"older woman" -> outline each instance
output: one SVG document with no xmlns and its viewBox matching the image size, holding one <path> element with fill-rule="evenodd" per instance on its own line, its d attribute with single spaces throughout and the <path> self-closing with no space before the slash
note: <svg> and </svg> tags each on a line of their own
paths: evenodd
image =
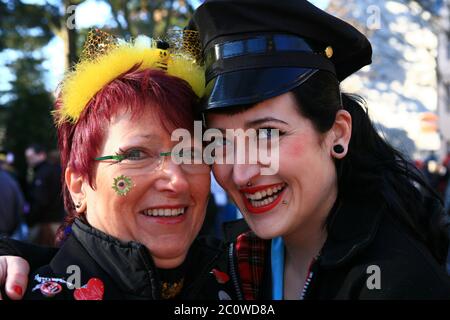
<svg viewBox="0 0 450 320">
<path fill-rule="evenodd" d="M 181 154 L 173 155 L 170 151 L 177 142 L 171 141 L 171 132 L 176 128 L 192 130 L 194 121 L 192 108 L 203 89 L 203 69 L 196 64 L 190 52 L 170 50 L 167 43 L 156 43 L 147 37 L 139 37 L 132 43 L 119 42 L 103 31 L 95 30 L 89 34 L 82 60 L 63 80 L 55 114 L 65 183 L 64 197 L 68 217 L 60 235 L 62 245 L 50 263 L 34 271 L 30 276 L 25 299 L 65 299 L 88 300 L 115 299 L 167 299 L 181 296 L 191 298 L 205 282 L 212 281 L 204 286 L 216 292 L 205 293 L 204 298 L 218 299 L 217 293 L 224 288 L 211 272 L 221 253 L 220 246 L 199 242 L 193 243 L 203 223 L 210 188 L 210 168 L 207 164 L 185 161 L 176 165 L 172 156 L 190 157 L 196 154 L 193 145 L 184 145 Z M 16 284 L 11 289 L 21 295 L 22 287 Z M 196 274 L 186 275 L 185 269 L 196 270 Z"/>
</svg>

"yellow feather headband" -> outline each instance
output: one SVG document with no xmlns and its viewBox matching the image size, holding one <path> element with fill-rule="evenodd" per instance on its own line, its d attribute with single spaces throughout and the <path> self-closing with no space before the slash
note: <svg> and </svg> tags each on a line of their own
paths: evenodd
<svg viewBox="0 0 450 320">
<path fill-rule="evenodd" d="M 61 84 L 61 91 L 62 107 L 57 112 L 58 125 L 67 121 L 75 123 L 90 100 L 106 85 L 136 65 L 140 64 L 139 70 L 154 68 L 164 70 L 170 75 L 180 78 L 188 82 L 197 96 L 202 98 L 205 86 L 204 70 L 198 62 L 199 47 L 195 41 L 197 35 L 192 31 L 186 36 L 186 31 L 182 31 L 183 35 L 182 44 L 171 48 L 159 48 L 156 41 L 145 36 L 138 36 L 133 43 L 118 40 L 105 32 L 95 29 L 90 32 L 85 44 L 80 62 L 75 66 L 74 70 L 68 73 Z"/>
</svg>

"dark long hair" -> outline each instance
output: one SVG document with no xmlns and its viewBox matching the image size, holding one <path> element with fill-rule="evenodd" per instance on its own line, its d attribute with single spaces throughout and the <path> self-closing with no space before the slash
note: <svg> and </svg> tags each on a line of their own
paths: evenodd
<svg viewBox="0 0 450 320">
<path fill-rule="evenodd" d="M 402 154 L 383 139 L 376 131 L 368 115 L 364 100 L 360 97 L 347 94 L 340 94 L 338 81 L 330 72 L 318 71 L 307 81 L 292 91 L 297 100 L 300 113 L 311 121 L 319 132 L 324 133 L 330 130 L 335 120 L 336 114 L 342 108 L 350 113 L 352 120 L 352 134 L 347 155 L 341 160 L 335 160 L 338 179 L 338 197 L 341 202 L 352 198 L 365 199 L 384 202 L 387 206 L 389 212 L 396 220 L 401 222 L 411 231 L 412 235 L 427 247 L 440 264 L 444 264 L 447 255 L 448 243 L 447 218 L 442 207 L 442 202 L 438 195 L 429 186 L 420 173 Z M 329 227 L 330 216 L 326 225 Z"/>
</svg>

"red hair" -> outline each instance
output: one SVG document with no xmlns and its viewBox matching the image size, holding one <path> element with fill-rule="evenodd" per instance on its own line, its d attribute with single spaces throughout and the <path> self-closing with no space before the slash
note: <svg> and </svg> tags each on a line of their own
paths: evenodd
<svg viewBox="0 0 450 320">
<path fill-rule="evenodd" d="M 94 158 L 98 156 L 104 140 L 107 127 L 113 117 L 123 111 L 130 112 L 132 118 L 138 117 L 144 112 L 145 108 L 151 108 L 163 126 L 168 132 L 176 128 L 185 128 L 192 131 L 194 120 L 194 105 L 196 101 L 196 97 L 188 83 L 181 79 L 167 75 L 164 71 L 149 69 L 137 72 L 137 65 L 105 86 L 92 98 L 83 111 L 76 123 L 65 122 L 57 128 L 59 149 L 61 158 L 64 203 L 67 214 L 63 225 L 57 233 L 57 244 L 65 239 L 65 230 L 72 225 L 74 219 L 83 215 L 76 212 L 75 206 L 65 183 L 64 175 L 66 168 L 70 166 L 74 171 L 87 179 L 92 187 L 96 164 Z M 61 100 L 59 96 L 55 104 L 56 109 L 61 108 Z"/>
</svg>

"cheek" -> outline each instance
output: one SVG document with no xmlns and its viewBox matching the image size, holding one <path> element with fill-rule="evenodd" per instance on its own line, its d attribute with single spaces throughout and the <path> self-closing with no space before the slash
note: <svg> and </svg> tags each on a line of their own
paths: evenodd
<svg viewBox="0 0 450 320">
<path fill-rule="evenodd" d="M 190 192 L 195 201 L 200 204 L 206 203 L 209 194 L 210 188 L 210 175 L 208 174 L 206 175 L 200 175 L 192 177 L 189 181 Z"/>
<path fill-rule="evenodd" d="M 292 180 L 303 185 L 309 185 L 305 188 L 310 190 L 315 189 L 316 184 L 322 184 L 324 180 L 331 173 L 329 172 L 333 167 L 333 163 L 331 159 L 326 153 L 319 143 L 316 138 L 305 134 L 305 135 L 295 137 L 286 142 L 280 149 L 280 174 L 288 180 Z"/>
<path fill-rule="evenodd" d="M 123 212 L 127 212 L 132 211 L 130 205 L 136 202 L 137 198 L 142 194 L 143 188 L 143 183 L 140 181 L 139 176 L 134 176 L 118 170 L 106 170 L 102 171 L 99 171 L 96 177 L 95 186 L 95 190 L 96 196 L 94 200 L 97 207 L 101 206 L 105 212 L 108 212 L 108 216 L 123 215 Z"/>
<path fill-rule="evenodd" d="M 228 189 L 229 184 L 232 180 L 230 179 L 232 170 L 232 166 L 230 165 L 218 164 L 214 164 L 212 167 L 212 171 L 216 180 L 220 186 L 224 188 L 224 189 Z"/>
<path fill-rule="evenodd" d="M 305 137 L 301 136 L 297 136 L 284 141 L 280 148 L 280 160 L 291 163 L 292 160 L 298 161 L 302 159 L 306 154 L 308 150 L 308 141 L 306 141 Z"/>
</svg>

